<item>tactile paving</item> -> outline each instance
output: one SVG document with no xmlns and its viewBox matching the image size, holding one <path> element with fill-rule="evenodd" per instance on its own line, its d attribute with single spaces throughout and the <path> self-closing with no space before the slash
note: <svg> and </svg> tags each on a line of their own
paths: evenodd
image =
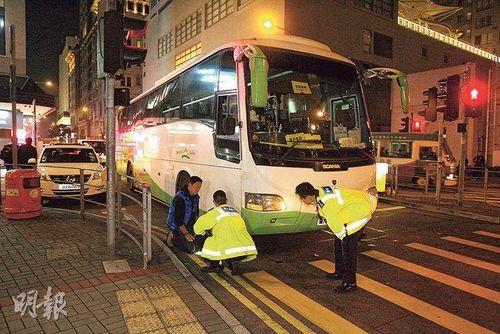
<svg viewBox="0 0 500 334">
<path fill-rule="evenodd" d="M 155 309 L 149 300 L 146 300 L 142 301 L 128 303 L 124 303 L 120 305 L 124 318 L 131 318 L 144 315 L 149 314 L 155 313 Z"/>
<path fill-rule="evenodd" d="M 165 297 L 173 296 L 177 296 L 176 292 L 175 291 L 171 286 L 165 285 L 160 285 L 156 286 L 148 286 L 144 288 L 144 290 L 147 294 L 150 299 L 160 298 Z"/>
<path fill-rule="evenodd" d="M 207 333 L 204 329 L 198 322 L 193 322 L 195 323 L 191 323 L 173 327 L 167 328 L 167 332 L 171 334 L 187 334 L 185 333 L 194 334 L 203 334 Z"/>
<path fill-rule="evenodd" d="M 181 299 L 179 296 L 175 295 L 176 296 L 165 297 L 157 299 L 154 299 L 151 301 L 154 307 L 159 311 L 165 311 L 183 307 L 185 306 L 185 304 Z"/>
<path fill-rule="evenodd" d="M 185 306 L 179 308 L 167 311 L 161 312 L 160 317 L 163 321 L 166 327 L 172 327 L 190 323 L 192 322 L 196 322 L 197 320 L 193 313 Z"/>
<path fill-rule="evenodd" d="M 146 292 L 142 290 L 144 289 L 130 289 L 128 290 L 121 290 L 116 292 L 116 296 L 119 303 L 124 303 L 135 302 L 148 299 Z"/>
<path fill-rule="evenodd" d="M 156 313 L 153 314 L 126 319 L 125 320 L 128 330 L 129 334 L 136 334 L 147 333 L 165 330 L 160 319 Z"/>
</svg>

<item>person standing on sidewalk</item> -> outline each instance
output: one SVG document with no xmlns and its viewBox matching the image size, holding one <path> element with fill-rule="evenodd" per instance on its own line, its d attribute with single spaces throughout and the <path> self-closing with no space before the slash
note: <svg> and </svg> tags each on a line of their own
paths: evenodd
<svg viewBox="0 0 500 334">
<path fill-rule="evenodd" d="M 227 204 L 227 197 L 224 191 L 218 190 L 213 195 L 213 200 L 215 207 L 199 218 L 194 225 L 194 232 L 198 235 L 208 234 L 200 255 L 210 261 L 210 266 L 205 269 L 206 272 L 215 272 L 223 269 L 222 261 L 226 261 L 231 271 L 232 275 L 236 275 L 240 274 L 239 261 L 246 262 L 255 259 L 257 254 L 256 247 L 247 229 L 244 221 L 237 211 Z"/>
<path fill-rule="evenodd" d="M 170 204 L 167 222 L 167 226 L 172 234 L 172 242 L 175 246 L 188 253 L 193 253 L 195 249 L 193 231 L 193 226 L 199 215 L 199 196 L 198 194 L 202 185 L 202 179 L 197 176 L 190 176 L 188 183 L 174 196 L 171 206 Z"/>
<path fill-rule="evenodd" d="M 365 226 L 371 218 L 371 216 L 375 209 L 376 198 L 363 191 L 359 190 L 344 188 L 337 188 L 334 181 L 334 187 L 324 186 L 317 190 L 308 182 L 301 183 L 296 188 L 296 193 L 304 204 L 308 205 L 315 204 L 318 211 L 319 219 L 325 219 L 334 236 L 335 272 L 327 275 L 330 278 L 337 280 L 342 280 L 342 284 L 335 289 L 336 292 L 345 292 L 356 290 L 357 243 Z"/>
<path fill-rule="evenodd" d="M 26 137 L 26 143 L 20 146 L 18 150 L 19 164 L 24 166 L 20 166 L 23 168 L 31 168 L 28 164 L 29 160 L 32 159 L 37 159 L 37 153 L 36 149 L 32 144 L 32 138 L 28 137 L 27 139 Z"/>
</svg>

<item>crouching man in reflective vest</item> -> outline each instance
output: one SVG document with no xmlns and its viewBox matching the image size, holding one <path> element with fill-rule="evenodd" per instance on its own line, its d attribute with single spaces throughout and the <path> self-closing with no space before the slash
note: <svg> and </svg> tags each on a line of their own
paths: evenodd
<svg viewBox="0 0 500 334">
<path fill-rule="evenodd" d="M 342 280 L 342 284 L 335 289 L 336 292 L 348 292 L 356 289 L 356 275 L 357 243 L 364 227 L 368 223 L 375 208 L 376 199 L 372 196 L 361 190 L 325 186 L 317 190 L 308 182 L 300 183 L 296 188 L 296 193 L 306 205 L 316 204 L 318 213 L 320 219 L 325 219 L 329 227 L 334 234 L 335 264 L 335 272 L 327 275 L 330 278 L 337 280 Z"/>
<path fill-rule="evenodd" d="M 210 266 L 205 269 L 206 272 L 215 272 L 223 269 L 222 261 L 226 261 L 233 275 L 239 274 L 239 265 L 237 261 L 246 262 L 256 258 L 257 252 L 256 247 L 251 237 L 246 228 L 245 222 L 235 209 L 227 205 L 227 198 L 224 191 L 218 189 L 213 196 L 213 200 L 215 207 L 199 218 L 194 225 L 194 232 L 198 235 L 208 233 L 208 237 L 205 241 L 200 255 L 210 261 Z"/>
</svg>

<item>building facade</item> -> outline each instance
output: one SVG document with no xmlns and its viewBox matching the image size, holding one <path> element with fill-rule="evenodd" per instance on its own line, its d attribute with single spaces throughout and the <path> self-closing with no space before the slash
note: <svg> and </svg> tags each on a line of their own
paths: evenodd
<svg viewBox="0 0 500 334">
<path fill-rule="evenodd" d="M 482 49 L 498 55 L 499 53 L 500 33 L 499 29 L 500 23 L 500 2 L 493 0 L 437 0 L 436 3 L 448 6 L 458 6 L 464 8 L 460 13 L 444 21 L 449 26 L 457 30 L 461 35 L 459 39 L 476 46 Z"/>
<path fill-rule="evenodd" d="M 98 19 L 102 13 L 102 6 L 100 6 L 100 0 L 80 0 L 80 42 L 78 50 L 79 78 L 80 94 L 78 107 L 73 117 L 78 128 L 77 135 L 78 138 L 104 138 L 105 128 L 104 120 L 105 118 L 105 89 L 104 80 L 98 79 L 97 66 L 97 23 Z M 142 65 L 126 68 L 122 80 L 117 80 L 115 87 L 118 88 L 126 87 L 130 89 L 130 93 L 133 98 L 142 92 Z M 149 0 L 128 0 L 123 2 L 123 15 L 135 18 L 144 19 L 149 13 Z M 144 43 L 143 38 L 132 39 L 126 41 L 132 45 L 138 47 L 144 47 Z"/>
<path fill-rule="evenodd" d="M 16 73 L 19 75 L 26 75 L 26 29 L 25 6 L 25 0 L 0 0 L 0 74 L 10 74 L 10 64 L 11 60 L 10 55 L 10 25 L 15 25 L 16 29 L 16 39 L 15 43 L 16 57 Z"/>
<path fill-rule="evenodd" d="M 70 115 L 75 113 L 71 113 L 72 108 L 75 108 L 77 90 L 76 72 L 76 48 L 78 44 L 78 37 L 68 37 L 66 39 L 65 45 L 62 52 L 59 56 L 59 71 L 58 104 L 59 119 L 63 118 L 66 115 Z M 72 128 L 76 129 L 76 123 L 71 122 Z"/>
</svg>

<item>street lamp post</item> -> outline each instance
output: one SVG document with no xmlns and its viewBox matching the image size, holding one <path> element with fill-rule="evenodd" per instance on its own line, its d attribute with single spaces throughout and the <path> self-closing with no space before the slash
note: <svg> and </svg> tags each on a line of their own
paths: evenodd
<svg viewBox="0 0 500 334">
<path fill-rule="evenodd" d="M 36 99 L 33 99 L 33 111 L 34 117 L 33 115 L 34 123 L 34 129 L 33 138 L 35 146 L 36 148 L 37 144 L 37 122 L 36 105 Z"/>
</svg>

